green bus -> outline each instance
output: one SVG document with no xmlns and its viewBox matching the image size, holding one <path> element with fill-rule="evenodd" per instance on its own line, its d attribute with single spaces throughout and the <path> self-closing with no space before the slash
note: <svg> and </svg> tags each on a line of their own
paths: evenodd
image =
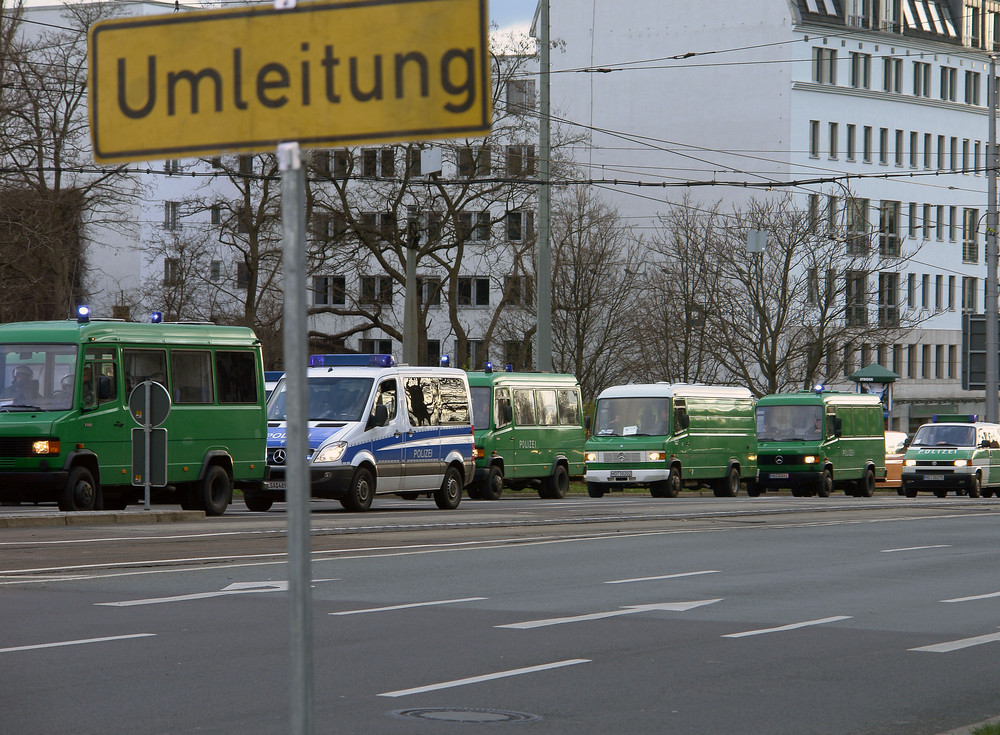
<svg viewBox="0 0 1000 735">
<path fill-rule="evenodd" d="M 541 498 L 562 498 L 566 496 L 570 478 L 582 476 L 585 470 L 583 455 L 585 436 L 580 385 L 573 375 L 541 373 L 493 372 L 488 362 L 486 371 L 467 373 L 472 395 L 476 466 L 474 482 L 466 489 L 471 499 L 499 500 L 504 486 L 518 490 L 534 484 Z"/>
<path fill-rule="evenodd" d="M 601 497 L 610 491 L 628 487 L 648 487 L 652 497 L 677 497 L 682 487 L 710 486 L 716 496 L 731 497 L 738 494 L 741 483 L 752 483 L 757 474 L 757 441 L 754 429 L 754 401 L 751 391 L 742 387 L 657 383 L 623 385 L 606 389 L 597 397 L 592 437 L 587 440 L 585 449 L 587 490 L 591 497 Z"/>
<path fill-rule="evenodd" d="M 211 515 L 223 514 L 231 500 L 233 487 L 260 489 L 266 474 L 266 426 L 262 361 L 259 341 L 249 328 L 195 324 L 135 323 L 113 320 L 91 320 L 83 314 L 75 320 L 0 324 L 0 376 L 4 380 L 0 403 L 0 501 L 56 501 L 63 512 L 122 508 L 146 493 L 132 465 L 133 430 L 139 427 L 128 406 L 131 389 L 149 380 L 164 386 L 170 398 L 169 412 L 161 426 L 166 429 L 166 486 L 154 489 L 158 500 L 173 500 L 186 509 L 200 509 Z"/>
<path fill-rule="evenodd" d="M 760 398 L 756 408 L 759 478 L 750 495 L 758 495 L 768 489 L 789 488 L 795 497 L 819 496 L 828 497 L 835 489 L 842 488 L 847 495 L 872 497 L 877 478 L 885 478 L 885 442 L 883 408 L 878 396 L 820 390 L 768 395 Z"/>
</svg>

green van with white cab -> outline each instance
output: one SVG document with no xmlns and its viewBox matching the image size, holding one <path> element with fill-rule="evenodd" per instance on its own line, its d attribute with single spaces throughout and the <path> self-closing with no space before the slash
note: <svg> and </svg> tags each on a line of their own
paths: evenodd
<svg viewBox="0 0 1000 735">
<path fill-rule="evenodd" d="M 943 499 L 951 490 L 960 495 L 967 494 L 970 498 L 1000 496 L 1000 425 L 978 421 L 976 415 L 935 415 L 931 422 L 919 426 L 906 450 L 901 473 L 902 493 L 912 499 L 922 490 L 933 492 L 938 497 Z"/>
<path fill-rule="evenodd" d="M 843 489 L 846 495 L 872 497 L 877 478 L 885 478 L 885 440 L 883 407 L 877 395 L 846 393 L 818 389 L 762 396 L 758 401 L 756 411 L 759 478 L 750 495 L 758 495 L 768 489 L 789 488 L 795 497 L 821 496 L 826 498 L 837 489 Z"/>
<path fill-rule="evenodd" d="M 553 499 L 566 497 L 570 478 L 582 476 L 585 470 L 583 455 L 585 439 L 580 385 L 573 375 L 560 374 L 494 371 L 489 361 L 484 371 L 467 373 L 472 396 L 476 466 L 474 482 L 466 488 L 471 499 L 498 500 L 504 487 L 517 490 L 536 485 L 539 497 Z"/>
</svg>

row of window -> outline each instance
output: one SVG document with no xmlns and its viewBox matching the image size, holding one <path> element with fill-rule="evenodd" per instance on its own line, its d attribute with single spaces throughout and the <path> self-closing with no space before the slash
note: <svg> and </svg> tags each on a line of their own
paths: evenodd
<svg viewBox="0 0 1000 735">
<path fill-rule="evenodd" d="M 501 343 L 503 364 L 512 366 L 514 371 L 533 370 L 531 345 L 517 340 L 506 340 Z M 483 341 L 476 339 L 467 339 L 465 350 L 458 364 L 467 365 L 472 369 L 481 369 L 490 358 Z M 360 338 L 357 343 L 357 351 L 364 354 L 394 354 L 394 340 L 381 338 Z M 440 365 L 442 356 L 442 341 L 434 339 L 427 339 L 428 358 L 427 363 L 430 367 Z M 341 343 L 339 347 L 347 348 L 346 343 Z"/>
<path fill-rule="evenodd" d="M 964 263 L 975 264 L 979 262 L 979 227 L 981 220 L 979 209 L 973 208 L 910 202 L 907 209 L 907 235 L 912 239 L 944 241 L 947 231 L 947 240 L 957 242 L 959 226 L 961 226 L 962 258 Z M 869 250 L 875 222 L 871 216 L 871 203 L 869 199 L 858 197 L 847 198 L 842 210 L 839 197 L 828 195 L 827 200 L 826 225 L 828 234 L 836 234 L 843 223 L 847 254 L 865 255 Z M 881 200 L 878 205 L 877 228 L 880 255 L 887 257 L 900 257 L 901 229 L 901 201 Z M 818 232 L 824 218 L 820 211 L 821 195 L 813 193 L 809 197 L 809 226 L 812 232 Z"/>
<path fill-rule="evenodd" d="M 933 97 L 950 102 L 961 102 L 975 106 L 981 106 L 986 97 L 982 90 L 984 75 L 980 72 L 965 69 L 960 77 L 958 67 L 939 65 L 936 75 L 930 62 L 914 60 L 911 66 L 910 85 L 904 81 L 904 66 L 902 58 L 895 56 L 884 56 L 879 58 L 881 78 L 878 84 L 881 91 L 894 94 L 911 93 L 916 97 L 929 98 Z M 817 46 L 813 47 L 812 62 L 812 80 L 817 83 L 834 85 L 838 84 L 838 49 Z M 873 58 L 871 54 L 860 52 L 850 52 L 847 60 L 848 86 L 858 89 L 872 89 Z M 963 87 L 958 87 L 961 79 Z"/>
<path fill-rule="evenodd" d="M 312 283 L 312 305 L 317 306 L 344 306 L 347 302 L 346 277 L 337 275 L 313 276 Z M 458 278 L 457 289 L 458 306 L 490 307 L 490 278 L 485 276 L 466 276 Z M 359 294 L 360 303 L 392 305 L 394 296 L 393 279 L 388 276 L 361 276 Z M 503 288 L 503 295 L 508 304 L 516 306 L 530 306 L 533 302 L 533 280 L 524 276 L 506 276 Z M 420 303 L 425 306 L 440 306 L 442 302 L 442 280 L 435 276 L 419 276 L 417 282 Z"/>
<path fill-rule="evenodd" d="M 990 163 L 988 146 L 979 140 L 941 135 L 936 135 L 936 156 L 934 147 L 935 136 L 931 134 L 880 127 L 878 131 L 878 161 L 880 165 L 908 166 L 913 169 L 920 169 L 979 175 L 986 171 Z M 843 151 L 847 161 L 857 161 L 860 153 L 862 163 L 873 163 L 874 127 L 866 125 L 861 127 L 860 133 L 857 125 L 828 122 L 825 147 L 822 136 L 823 124 L 818 120 L 809 120 L 809 157 L 820 158 L 824 150 L 830 160 L 837 160 Z M 845 130 L 842 140 L 841 127 Z"/>
<path fill-rule="evenodd" d="M 860 350 L 845 348 L 843 358 L 843 376 L 848 377 L 859 368 L 870 364 L 874 361 L 909 379 L 959 379 L 959 347 L 953 344 L 897 344 L 889 346 L 879 346 L 873 349 L 867 345 Z"/>
<path fill-rule="evenodd" d="M 949 276 L 907 273 L 906 290 L 906 302 L 909 309 L 914 310 L 955 311 L 959 276 Z M 845 283 L 845 318 L 847 326 L 867 326 L 869 322 L 870 301 L 869 275 L 866 271 L 849 270 L 844 273 Z M 900 274 L 895 272 L 880 272 L 878 276 L 877 305 L 878 325 L 884 327 L 894 326 L 899 324 L 900 292 Z M 961 276 L 961 304 L 963 312 L 974 313 L 978 310 L 979 278 Z M 807 302 L 812 305 L 818 304 L 821 296 L 821 275 L 816 267 L 807 271 Z M 836 292 L 836 272 L 831 269 L 824 274 L 825 297 L 830 300 Z"/>
</svg>

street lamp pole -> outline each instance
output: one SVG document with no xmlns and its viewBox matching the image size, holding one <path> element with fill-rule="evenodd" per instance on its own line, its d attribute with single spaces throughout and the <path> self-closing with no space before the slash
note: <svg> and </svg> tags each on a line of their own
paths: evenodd
<svg viewBox="0 0 1000 735">
<path fill-rule="evenodd" d="M 997 172 L 998 162 L 996 136 L 996 121 L 998 100 L 996 78 L 996 57 L 991 53 L 988 85 L 989 103 L 989 131 L 988 135 L 989 163 L 987 172 L 988 184 L 988 198 L 986 244 L 987 276 L 985 314 L 986 328 L 985 405 L 987 422 L 996 423 L 1000 417 L 1000 358 L 1000 327 L 998 323 L 998 309 L 1000 305 L 998 301 L 997 202 Z"/>
</svg>

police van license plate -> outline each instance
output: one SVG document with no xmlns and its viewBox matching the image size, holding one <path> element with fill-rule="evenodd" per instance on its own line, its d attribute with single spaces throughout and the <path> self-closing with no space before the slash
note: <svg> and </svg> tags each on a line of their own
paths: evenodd
<svg viewBox="0 0 1000 735">
<path fill-rule="evenodd" d="M 944 481 L 944 474 L 926 474 L 923 479 L 927 481 Z"/>
<path fill-rule="evenodd" d="M 286 490 L 286 481 L 265 481 L 265 488 L 269 490 Z"/>
<path fill-rule="evenodd" d="M 770 473 L 770 479 L 789 479 L 789 474 L 787 473 Z"/>
<path fill-rule="evenodd" d="M 632 470 L 610 470 L 610 478 L 613 480 L 627 480 L 632 479 Z"/>
</svg>

